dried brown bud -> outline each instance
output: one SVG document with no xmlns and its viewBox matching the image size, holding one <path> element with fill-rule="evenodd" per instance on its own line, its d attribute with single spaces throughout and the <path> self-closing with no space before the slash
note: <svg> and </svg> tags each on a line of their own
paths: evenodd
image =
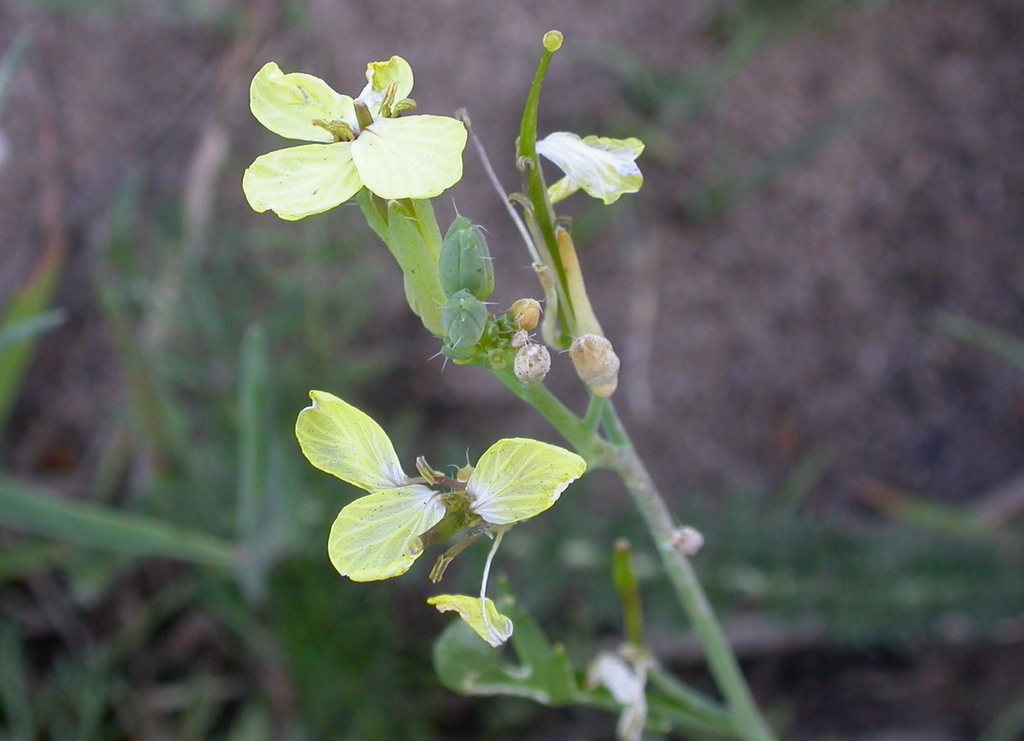
<svg viewBox="0 0 1024 741">
<path fill-rule="evenodd" d="M 545 346 L 531 343 L 520 348 L 515 357 L 514 364 L 514 371 L 517 378 L 524 384 L 535 384 L 541 382 L 550 370 L 551 364 L 550 354 Z"/>
<path fill-rule="evenodd" d="M 617 386 L 620 362 L 609 340 L 603 336 L 592 334 L 585 334 L 575 339 L 571 345 L 569 353 L 578 375 L 591 389 L 596 395 L 607 398 L 613 394 Z"/>
<path fill-rule="evenodd" d="M 538 326 L 541 312 L 541 306 L 537 300 L 530 298 L 524 298 L 518 300 L 513 303 L 510 309 L 510 313 L 514 319 L 518 327 L 523 330 L 532 331 Z"/>
</svg>

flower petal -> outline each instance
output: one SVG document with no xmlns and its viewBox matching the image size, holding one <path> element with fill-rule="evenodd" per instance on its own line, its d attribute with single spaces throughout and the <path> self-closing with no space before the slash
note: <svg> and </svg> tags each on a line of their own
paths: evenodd
<svg viewBox="0 0 1024 741">
<path fill-rule="evenodd" d="M 580 187 L 590 195 L 609 205 L 625 193 L 638 192 L 643 182 L 643 177 L 634 160 L 642 153 L 644 146 L 640 139 L 632 138 L 622 140 L 591 136 L 583 138 L 569 132 L 554 132 L 537 143 L 537 151 L 560 167 L 566 173 L 569 183 L 556 182 L 549 190 L 549 196 L 554 204 Z"/>
<path fill-rule="evenodd" d="M 337 93 L 321 79 L 304 73 L 283 73 L 275 62 L 268 62 L 255 76 L 250 87 L 250 105 L 252 113 L 267 129 L 286 138 L 318 142 L 334 142 L 334 136 L 326 130 L 313 124 L 313 120 L 334 121 L 344 121 L 351 126 L 357 126 L 352 98 Z"/>
<path fill-rule="evenodd" d="M 427 600 L 428 604 L 435 605 L 440 612 L 457 611 L 462 619 L 484 640 L 492 646 L 497 647 L 505 643 L 513 633 L 513 625 L 511 620 L 498 612 L 494 602 L 488 598 L 482 601 L 479 597 L 459 595 L 438 595 Z M 483 613 L 486 608 L 486 619 Z"/>
<path fill-rule="evenodd" d="M 358 97 L 368 106 L 375 117 L 378 113 L 383 97 L 383 93 L 392 80 L 397 82 L 395 101 L 399 101 L 408 97 L 412 90 L 414 79 L 412 69 L 408 62 L 399 56 L 393 56 L 389 61 L 371 63 L 367 65 L 366 76 L 368 83 Z"/>
<path fill-rule="evenodd" d="M 332 527 L 328 543 L 328 554 L 334 566 L 342 575 L 361 582 L 385 579 L 400 575 L 406 572 L 424 550 L 420 536 L 442 519 L 446 511 L 437 493 L 422 485 L 412 485 L 383 491 L 357 499 L 342 509 Z"/>
<path fill-rule="evenodd" d="M 549 508 L 571 482 L 582 476 L 586 469 L 586 463 L 580 456 L 562 448 L 535 440 L 514 438 L 499 440 L 484 453 L 467 481 L 466 490 L 477 499 L 469 508 L 487 522 L 496 525 L 511 524 L 534 516 Z"/>
<path fill-rule="evenodd" d="M 317 468 L 372 493 L 404 486 L 408 481 L 391 442 L 384 430 L 370 417 L 350 404 L 327 392 L 311 391 L 312 405 L 300 412 L 296 424 L 296 437 L 305 456 Z"/>
<path fill-rule="evenodd" d="M 282 219 L 295 220 L 326 211 L 350 199 L 363 186 L 352 160 L 350 143 L 342 142 L 331 144 L 309 144 L 276 151 L 258 157 L 243 175 L 242 188 L 250 205 L 257 213 L 272 210 Z"/>
<path fill-rule="evenodd" d="M 380 197 L 389 200 L 406 198 L 425 199 L 437 196 L 462 178 L 462 154 L 468 136 L 462 122 L 452 118 L 427 115 L 416 115 L 402 118 L 375 120 L 352 144 L 352 157 L 364 185 Z"/>
</svg>

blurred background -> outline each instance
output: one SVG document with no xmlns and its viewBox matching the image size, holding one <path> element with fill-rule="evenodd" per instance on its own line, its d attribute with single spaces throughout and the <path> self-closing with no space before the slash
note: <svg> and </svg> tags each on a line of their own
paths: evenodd
<svg viewBox="0 0 1024 741">
<path fill-rule="evenodd" d="M 399 270 L 352 204 L 293 224 L 250 211 L 240 191 L 241 173 L 256 155 L 285 146 L 248 114 L 247 83 L 266 61 L 319 76 L 351 96 L 363 88 L 365 64 L 401 54 L 414 66 L 419 111 L 445 115 L 465 106 L 507 190 L 518 188 L 513 142 L 545 30 L 565 33 L 542 95 L 540 130 L 642 138 L 645 188 L 607 209 L 581 195 L 566 203 L 596 311 L 625 362 L 616 401 L 679 520 L 704 532 L 708 546 L 694 559 L 763 706 L 784 738 L 1014 740 L 1024 727 L 1024 8 L 1015 0 L 724 0 L 541 3 L 482 0 L 5 0 L 0 11 L 0 739 L 613 739 L 612 716 L 503 698 L 463 698 L 441 687 L 431 667 L 431 643 L 448 621 L 426 605 L 428 557 L 400 581 L 356 585 L 336 575 L 324 553 L 333 516 L 356 492 L 305 463 L 291 433 L 309 388 L 326 389 L 358 405 L 384 424 L 407 466 L 420 454 L 437 466 L 478 456 L 495 439 L 525 434 L 558 443 L 552 431 L 484 371 L 448 366 L 404 302 Z M 623 634 L 608 568 L 615 538 L 630 537 L 641 572 L 652 644 L 661 660 L 699 686 L 707 683 L 696 643 L 677 640 L 681 621 L 644 530 L 617 480 L 599 472 L 574 485 L 548 515 L 510 533 L 496 567 L 578 668 Z M 434 203 L 443 230 L 457 211 L 486 227 L 496 264 L 498 308 L 539 292 L 524 249 L 470 149 L 462 182 Z M 448 572 L 450 592 L 472 589 L 485 553 L 470 550 Z M 548 384 L 578 409 L 585 401 L 567 363 L 557 360 Z"/>
</svg>

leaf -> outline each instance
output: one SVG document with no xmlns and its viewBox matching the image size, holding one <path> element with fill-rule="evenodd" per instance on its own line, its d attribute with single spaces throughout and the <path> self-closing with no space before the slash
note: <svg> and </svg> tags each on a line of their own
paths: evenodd
<svg viewBox="0 0 1024 741">
<path fill-rule="evenodd" d="M 514 438 L 500 440 L 489 448 L 481 457 L 467 483 L 466 490 L 477 498 L 470 509 L 488 522 L 495 525 L 509 524 L 533 517 L 549 508 L 571 482 L 582 476 L 586 469 L 586 463 L 580 456 L 557 446 L 530 439 Z"/>
<path fill-rule="evenodd" d="M 332 394 L 321 391 L 310 391 L 312 405 L 300 412 L 296 424 L 296 437 L 305 456 L 315 467 L 348 483 L 370 492 L 377 492 L 404 486 L 408 481 L 389 437 L 375 421 L 363 412 Z"/>
<path fill-rule="evenodd" d="M 405 573 L 422 552 L 424 546 L 419 537 L 442 519 L 445 513 L 445 508 L 436 492 L 424 486 L 413 485 L 383 491 L 359 498 L 342 509 L 332 527 L 328 544 L 328 553 L 333 564 L 340 574 L 361 582 L 386 579 Z"/>
<path fill-rule="evenodd" d="M 510 695 L 528 698 L 546 705 L 561 706 L 571 703 L 579 691 L 572 667 L 562 647 L 552 647 L 530 615 L 513 602 L 503 609 L 516 626 L 511 642 L 519 661 L 519 665 L 501 660 L 502 650 L 488 645 L 463 621 L 452 622 L 435 642 L 433 654 L 435 668 L 442 683 L 451 690 L 467 695 Z"/>
<path fill-rule="evenodd" d="M 268 62 L 254 77 L 250 86 L 250 107 L 253 114 L 261 124 L 271 131 L 285 138 L 316 142 L 333 142 L 335 137 L 325 128 L 314 124 L 313 120 L 320 120 L 324 122 L 343 121 L 352 126 L 357 123 L 352 98 L 337 93 L 324 81 L 314 76 L 302 73 L 283 73 L 276 63 Z"/>
<path fill-rule="evenodd" d="M 463 122 L 451 118 L 427 115 L 417 115 L 404 118 L 378 119 L 365 129 L 352 144 L 352 158 L 364 185 L 377 195 L 388 200 L 434 198 L 460 180 L 463 172 L 462 155 L 467 139 L 467 133 Z"/>
<path fill-rule="evenodd" d="M 232 567 L 237 565 L 238 553 L 230 544 L 203 533 L 178 528 L 158 519 L 103 506 L 70 500 L 38 487 L 27 485 L 5 476 L 0 476 L 0 524 L 23 529 L 38 535 L 60 538 L 82 545 L 138 556 L 165 557 L 218 567 Z"/>
<path fill-rule="evenodd" d="M 66 312 L 58 308 L 41 313 L 29 318 L 0 327 L 0 354 L 9 348 L 46 332 L 62 324 L 66 319 Z"/>
<path fill-rule="evenodd" d="M 329 144 L 308 144 L 275 151 L 258 157 L 243 173 L 242 187 L 250 206 L 259 213 L 272 210 L 282 219 L 294 221 L 329 210 L 350 199 L 363 186 L 352 159 L 352 144 L 346 141 Z"/>
</svg>

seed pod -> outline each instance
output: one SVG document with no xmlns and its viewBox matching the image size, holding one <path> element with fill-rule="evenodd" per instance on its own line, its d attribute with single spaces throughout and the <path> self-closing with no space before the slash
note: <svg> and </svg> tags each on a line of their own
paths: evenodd
<svg viewBox="0 0 1024 741">
<path fill-rule="evenodd" d="M 442 324 L 448 344 L 454 349 L 465 350 L 474 346 L 480 341 L 486 328 L 489 315 L 485 305 L 467 290 L 459 290 L 451 296 L 446 304 L 442 313 Z"/>
<path fill-rule="evenodd" d="M 465 290 L 481 301 L 489 297 L 494 290 L 494 273 L 485 237 L 481 229 L 464 217 L 459 216 L 454 220 L 444 237 L 438 263 L 438 271 L 441 287 L 447 299 L 461 290 Z"/>
<path fill-rule="evenodd" d="M 513 303 L 509 311 L 514 320 L 519 328 L 527 331 L 531 331 L 535 329 L 539 322 L 541 310 L 540 303 L 536 300 L 532 298 L 524 298 L 518 300 Z"/>
<path fill-rule="evenodd" d="M 546 346 L 530 343 L 519 349 L 514 359 L 514 371 L 517 378 L 524 384 L 535 384 L 540 382 L 544 379 L 551 367 L 551 358 Z"/>
<path fill-rule="evenodd" d="M 605 398 L 611 396 L 617 386 L 617 378 L 620 362 L 609 340 L 603 336 L 592 334 L 584 334 L 573 341 L 569 353 L 578 375 L 591 389 L 596 395 Z"/>
</svg>

